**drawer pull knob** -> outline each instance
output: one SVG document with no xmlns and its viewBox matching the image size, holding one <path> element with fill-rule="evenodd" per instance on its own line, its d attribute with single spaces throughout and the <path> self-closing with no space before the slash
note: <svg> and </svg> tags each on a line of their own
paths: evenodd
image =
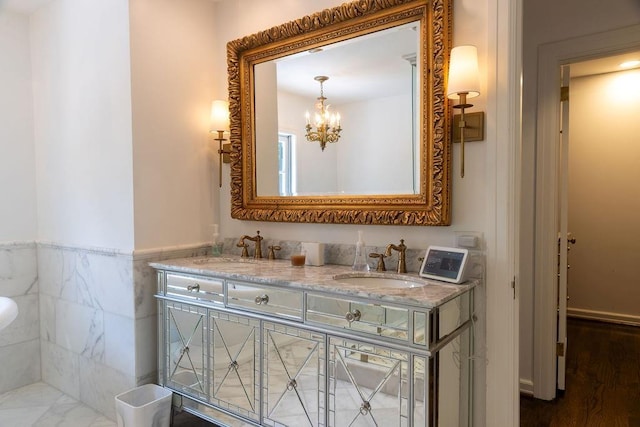
<svg viewBox="0 0 640 427">
<path fill-rule="evenodd" d="M 269 299 L 268 295 L 264 294 L 265 295 L 256 296 L 255 299 L 255 304 L 259 305 L 266 304 L 264 305 L 268 304 L 269 300 Z"/>
<path fill-rule="evenodd" d="M 287 385 L 287 389 L 288 391 L 292 391 L 292 390 L 297 388 L 297 383 L 295 379 L 291 379 L 288 383 Z"/>
<path fill-rule="evenodd" d="M 354 321 L 359 321 L 361 317 L 361 313 L 360 310 L 357 309 L 346 313 L 345 318 L 349 323 L 353 322 Z"/>
<path fill-rule="evenodd" d="M 191 292 L 196 291 L 194 292 L 199 292 L 200 288 L 200 286 L 197 282 L 195 285 L 188 285 L 187 288 L 188 291 Z"/>
</svg>

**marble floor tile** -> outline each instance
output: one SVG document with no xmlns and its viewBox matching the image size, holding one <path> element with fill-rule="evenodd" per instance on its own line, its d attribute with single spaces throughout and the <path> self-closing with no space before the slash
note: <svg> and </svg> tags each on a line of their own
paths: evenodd
<svg viewBox="0 0 640 427">
<path fill-rule="evenodd" d="M 46 383 L 39 382 L 0 394 L 0 427 L 117 427 L 117 423 L 111 420 Z M 209 423 L 186 412 L 177 412 L 173 418 L 173 427 L 218 427 L 214 424 Z"/>
<path fill-rule="evenodd" d="M 42 382 L 39 382 L 0 394 L 0 426 L 13 427 L 54 427 L 58 426 L 73 427 L 116 427 L 117 424 L 89 407 L 68 396 L 56 389 Z"/>
</svg>

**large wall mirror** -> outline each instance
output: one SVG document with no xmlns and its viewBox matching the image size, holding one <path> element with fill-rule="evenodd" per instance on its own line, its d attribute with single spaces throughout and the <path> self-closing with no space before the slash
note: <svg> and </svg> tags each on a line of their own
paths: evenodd
<svg viewBox="0 0 640 427">
<path fill-rule="evenodd" d="M 231 213 L 233 218 L 262 221 L 418 225 L 448 225 L 450 221 L 450 163 L 449 124 L 445 91 L 445 81 L 451 32 L 451 0 L 362 0 L 335 7 L 228 43 L 229 98 L 231 121 Z M 325 111 L 327 135 L 322 138 L 321 111 Z"/>
</svg>

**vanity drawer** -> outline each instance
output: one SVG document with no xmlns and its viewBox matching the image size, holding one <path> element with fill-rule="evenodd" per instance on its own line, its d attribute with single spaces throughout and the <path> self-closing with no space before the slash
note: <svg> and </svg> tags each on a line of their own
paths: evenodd
<svg viewBox="0 0 640 427">
<path fill-rule="evenodd" d="M 387 337 L 405 341 L 409 341 L 409 310 L 407 309 L 383 304 L 369 303 L 329 296 L 308 294 L 307 298 L 306 321 L 310 323 L 320 324 L 339 328 L 360 331 L 374 335 Z"/>
<path fill-rule="evenodd" d="M 248 309 L 253 312 L 257 312 L 295 320 L 302 320 L 303 292 L 295 290 L 291 290 L 233 281 L 227 281 L 227 306 Z"/>
<path fill-rule="evenodd" d="M 223 285 L 223 281 L 217 279 L 170 273 L 166 273 L 166 288 L 165 292 L 166 296 L 175 296 L 184 298 L 217 303 L 221 304 L 224 302 Z"/>
</svg>

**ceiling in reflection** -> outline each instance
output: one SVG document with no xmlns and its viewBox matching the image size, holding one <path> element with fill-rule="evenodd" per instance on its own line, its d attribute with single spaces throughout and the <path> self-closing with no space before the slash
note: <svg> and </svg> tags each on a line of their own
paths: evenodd
<svg viewBox="0 0 640 427">
<path fill-rule="evenodd" d="M 404 55 L 415 56 L 419 34 L 416 30 L 417 23 L 412 23 L 327 46 L 316 52 L 304 52 L 277 60 L 278 89 L 308 97 L 311 103 L 319 94 L 319 84 L 313 80 L 315 76 L 324 75 L 330 79 L 324 84 L 324 91 L 329 103 L 340 104 L 395 95 L 403 91 L 406 86 L 407 68 L 407 60 Z"/>
</svg>

